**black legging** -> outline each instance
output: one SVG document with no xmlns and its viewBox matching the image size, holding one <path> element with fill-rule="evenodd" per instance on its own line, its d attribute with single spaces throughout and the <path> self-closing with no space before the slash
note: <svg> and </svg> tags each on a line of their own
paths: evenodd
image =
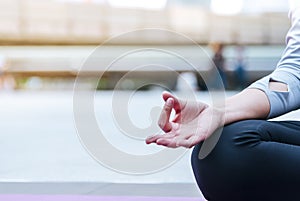
<svg viewBox="0 0 300 201">
<path fill-rule="evenodd" d="M 192 166 L 196 180 L 200 189 L 207 200 L 218 201 L 249 201 L 293 201 L 300 200 L 300 121 L 286 121 L 276 122 L 260 120 L 245 120 L 228 125 L 224 127 L 222 134 L 217 144 L 210 154 L 205 159 L 199 159 L 198 156 L 202 143 L 195 146 L 192 155 Z"/>
</svg>

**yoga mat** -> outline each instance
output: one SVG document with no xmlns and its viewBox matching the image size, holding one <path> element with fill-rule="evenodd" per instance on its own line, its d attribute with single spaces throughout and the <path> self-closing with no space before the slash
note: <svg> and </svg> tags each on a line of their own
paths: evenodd
<svg viewBox="0 0 300 201">
<path fill-rule="evenodd" d="M 0 195 L 0 200 L 7 201 L 204 201 L 206 200 L 196 197 L 143 197 L 137 196 L 139 197 L 131 196 L 96 196 L 74 195 Z"/>
</svg>

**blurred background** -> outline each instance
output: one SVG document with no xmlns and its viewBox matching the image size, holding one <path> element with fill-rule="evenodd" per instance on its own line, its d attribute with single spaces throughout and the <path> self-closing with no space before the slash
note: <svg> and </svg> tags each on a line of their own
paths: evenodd
<svg viewBox="0 0 300 201">
<path fill-rule="evenodd" d="M 289 21 L 287 17 L 288 3 L 283 0 L 270 1 L 230 0 L 226 4 L 220 0 L 191 0 L 187 1 L 175 0 L 134 1 L 108 0 L 18 0 L 0 0 L 0 13 L 0 66 L 1 78 L 0 87 L 6 89 L 71 89 L 77 72 L 83 62 L 96 46 L 117 35 L 138 29 L 155 28 L 171 30 L 187 36 L 206 49 L 209 55 L 213 57 L 213 49 L 211 44 L 220 43 L 224 45 L 223 53 L 225 60 L 223 70 L 228 77 L 226 86 L 230 89 L 240 88 L 241 80 L 236 79 L 236 74 L 240 70 L 245 74 L 244 85 L 268 73 L 274 69 L 284 47 L 286 33 L 289 27 Z M 186 49 L 191 57 L 199 57 L 193 51 L 191 44 L 185 44 L 177 38 L 167 38 L 163 33 L 151 34 L 132 34 L 122 40 L 114 40 L 112 44 L 106 42 L 108 52 L 126 46 L 141 46 L 145 45 L 166 46 L 178 46 Z M 108 73 L 102 78 L 106 85 L 102 85 L 102 89 L 112 89 L 117 81 L 132 66 L 130 62 L 118 72 Z M 153 77 L 152 73 L 136 75 L 132 78 L 133 82 L 141 78 Z M 164 80 L 171 74 L 163 72 L 158 79 Z M 94 71 L 104 71 L 106 67 L 99 64 Z M 175 88 L 176 82 L 168 83 L 171 88 Z M 241 61 L 243 69 L 239 69 L 237 63 Z M 198 77 L 199 88 L 203 88 Z M 90 72 L 89 77 L 93 78 L 94 74 Z M 208 69 L 207 65 L 203 67 L 204 71 Z M 134 62 L 135 57 L 130 61 Z M 171 78 L 176 80 L 176 76 Z"/>
<path fill-rule="evenodd" d="M 133 142 L 124 136 L 116 124 L 112 114 L 112 102 L 115 85 L 119 84 L 118 91 L 134 94 L 128 104 L 130 117 L 137 127 L 149 125 L 154 120 L 148 117 L 153 107 L 163 105 L 160 95 L 162 88 L 144 86 L 139 88 L 140 84 L 147 80 L 179 93 L 185 89 L 182 79 L 191 87 L 202 101 L 209 102 L 209 95 L 202 74 L 214 85 L 215 74 L 211 71 L 216 67 L 221 76 L 227 95 L 235 94 L 255 80 L 271 72 L 275 67 L 285 46 L 285 35 L 290 25 L 287 15 L 289 7 L 287 0 L 113 0 L 0 0 L 0 162 L 0 194 L 50 193 L 87 194 L 196 196 L 200 194 L 195 185 L 189 160 L 190 150 L 176 163 L 170 167 L 154 174 L 139 176 L 124 174 L 105 168 L 94 160 L 81 145 L 77 136 L 73 113 L 73 88 L 77 74 L 86 60 L 100 44 L 105 43 L 101 48 L 103 59 L 114 59 L 119 50 L 129 50 L 149 47 L 182 51 L 190 59 L 198 63 L 200 67 L 198 71 L 182 66 L 163 54 L 133 54 L 116 68 L 107 71 L 106 63 L 100 59 L 91 69 L 82 69 L 83 81 L 80 87 L 85 90 L 98 90 L 95 94 L 95 113 L 106 136 L 112 144 L 125 152 L 138 153 L 156 152 L 161 149 L 154 146 L 146 146 L 143 141 Z M 157 71 L 154 67 L 143 70 L 134 69 L 141 60 L 147 63 L 153 61 L 167 65 L 171 69 Z M 162 30 L 151 34 L 134 32 L 134 30 L 153 28 L 172 31 L 190 38 L 190 43 L 178 37 L 172 37 Z M 199 55 L 195 44 L 199 45 L 207 55 Z M 126 32 L 132 32 L 126 37 L 115 37 Z M 205 62 L 208 58 L 212 60 L 215 66 Z M 126 79 L 122 79 L 128 72 L 132 72 Z M 134 93 L 137 88 L 142 92 Z M 156 187 L 151 184 L 163 184 Z M 109 183 L 115 185 L 101 185 Z"/>
</svg>

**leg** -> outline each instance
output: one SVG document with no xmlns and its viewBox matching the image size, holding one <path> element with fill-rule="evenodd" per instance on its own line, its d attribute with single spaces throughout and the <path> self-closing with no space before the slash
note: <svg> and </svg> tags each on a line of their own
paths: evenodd
<svg viewBox="0 0 300 201">
<path fill-rule="evenodd" d="M 261 120 L 245 120 L 228 125 L 223 129 L 222 134 L 215 148 L 207 157 L 202 160 L 198 159 L 198 154 L 201 147 L 201 143 L 194 148 L 192 156 L 192 164 L 195 177 L 199 187 L 206 198 L 206 199 L 215 201 L 230 200 L 252 200 L 262 200 L 266 201 L 271 200 L 294 200 L 299 197 L 300 175 L 300 122 L 272 122 Z"/>
</svg>

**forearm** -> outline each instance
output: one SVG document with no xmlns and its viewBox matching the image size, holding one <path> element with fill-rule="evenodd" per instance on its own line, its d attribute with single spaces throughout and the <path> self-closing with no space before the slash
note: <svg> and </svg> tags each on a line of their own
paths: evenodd
<svg viewBox="0 0 300 201">
<path fill-rule="evenodd" d="M 227 124 L 237 121 L 241 120 L 250 119 L 264 119 L 268 116 L 270 109 L 270 105 L 267 97 L 265 93 L 262 91 L 258 89 L 246 89 L 241 92 L 225 100 L 225 107 L 223 108 L 224 116 L 224 123 Z"/>
</svg>

